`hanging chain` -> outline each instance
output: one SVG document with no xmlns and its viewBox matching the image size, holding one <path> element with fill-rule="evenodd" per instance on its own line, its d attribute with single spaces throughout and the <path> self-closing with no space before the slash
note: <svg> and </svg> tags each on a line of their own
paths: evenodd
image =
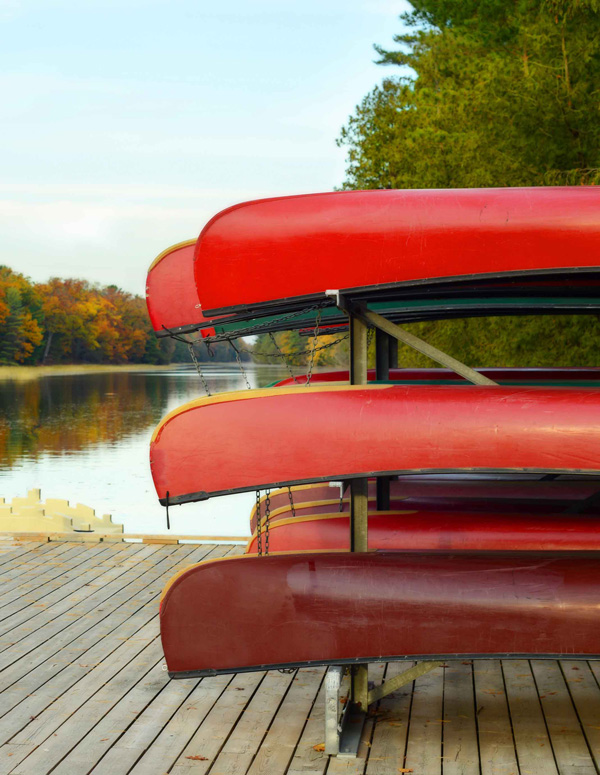
<svg viewBox="0 0 600 775">
<path fill-rule="evenodd" d="M 235 353 L 236 360 L 242 375 L 243 375 L 246 385 L 247 389 L 252 389 L 246 372 L 243 367 L 239 352 L 239 351 L 231 339 L 227 340 L 233 349 Z"/>
<path fill-rule="evenodd" d="M 375 332 L 374 328 L 369 327 L 367 330 L 367 363 L 369 358 L 369 353 Z"/>
<path fill-rule="evenodd" d="M 321 317 L 321 309 L 319 309 L 317 313 L 315 324 L 314 335 L 310 356 L 309 364 L 307 374 L 306 382 L 306 386 L 309 387 L 311 382 L 312 375 L 314 364 L 314 357 L 316 350 L 317 342 L 319 334 L 319 328 Z"/>
<path fill-rule="evenodd" d="M 240 352 L 245 352 L 251 355 L 256 355 L 269 358 L 296 358 L 309 357 L 311 352 L 305 351 L 299 351 L 287 354 L 281 353 L 281 354 L 270 352 L 264 352 L 251 350 L 247 350 L 244 348 L 240 348 Z M 344 341 L 349 339 L 349 333 L 335 340 L 314 348 L 314 353 L 331 348 Z"/>
<path fill-rule="evenodd" d="M 288 495 L 291 509 L 293 518 L 294 517 L 296 517 L 296 511 L 294 503 L 293 498 L 291 487 L 292 486 L 288 486 Z"/>
<path fill-rule="evenodd" d="M 265 556 L 269 554 L 269 532 L 270 510 L 270 491 L 268 488 L 266 491 L 265 506 Z"/>
<path fill-rule="evenodd" d="M 206 379 L 202 371 L 194 350 L 194 346 L 192 342 L 188 342 L 188 347 L 193 364 L 194 364 L 200 378 L 207 396 L 211 395 Z"/>
<path fill-rule="evenodd" d="M 273 344 L 277 350 L 277 357 L 282 358 L 285 365 L 294 383 L 298 384 L 298 382 L 293 372 L 286 356 L 282 351 L 279 346 L 277 342 L 273 333 L 269 331 L 269 336 Z"/>
<path fill-rule="evenodd" d="M 261 511 L 260 492 L 258 489 L 256 492 L 256 522 L 257 544 L 257 552 L 258 556 L 262 556 L 262 540 Z"/>
</svg>

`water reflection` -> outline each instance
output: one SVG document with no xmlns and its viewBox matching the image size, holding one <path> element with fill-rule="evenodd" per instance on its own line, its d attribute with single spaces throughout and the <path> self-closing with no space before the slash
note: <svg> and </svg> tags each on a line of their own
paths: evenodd
<svg viewBox="0 0 600 775">
<path fill-rule="evenodd" d="M 199 377 L 193 369 L 184 367 L 167 371 L 163 370 L 46 376 L 30 381 L 0 381 L 0 496 L 10 499 L 32 487 L 42 487 L 44 497 L 61 497 L 86 503 L 100 511 L 112 513 L 130 532 L 165 532 L 164 512 L 157 502 L 149 471 L 148 458 L 149 439 L 157 423 L 170 410 L 203 394 Z M 237 498 L 219 499 L 187 509 L 176 509 L 172 514 L 175 531 L 181 533 L 248 533 L 247 519 L 252 498 Z M 211 392 L 245 389 L 245 380 L 236 366 L 207 366 L 206 375 Z M 246 372 L 252 387 L 262 387 L 283 373 L 275 367 L 249 367 Z"/>
</svg>

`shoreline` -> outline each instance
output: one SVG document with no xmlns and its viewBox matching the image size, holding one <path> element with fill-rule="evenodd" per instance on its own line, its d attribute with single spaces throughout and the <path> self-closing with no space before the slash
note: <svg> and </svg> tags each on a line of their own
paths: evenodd
<svg viewBox="0 0 600 775">
<path fill-rule="evenodd" d="M 6 365 L 0 366 L 0 381 L 11 380 L 30 380 L 45 376 L 52 376 L 56 375 L 67 376 L 81 374 L 90 374 L 118 372 L 167 371 L 182 367 L 187 367 L 187 364 L 174 363 L 165 365 L 143 364 L 117 364 L 113 365 L 99 364 L 68 364 L 40 366 L 10 366 Z"/>
<path fill-rule="evenodd" d="M 31 380 L 46 376 L 68 376 L 82 374 L 92 374 L 116 372 L 136 372 L 184 370 L 194 370 L 193 363 L 173 363 L 171 364 L 117 364 L 113 365 L 101 364 L 68 364 L 40 366 L 20 366 L 4 365 L 0 366 L 0 381 L 24 381 Z M 237 368 L 235 362 L 212 362 L 202 362 L 202 366 L 208 370 L 217 367 L 231 366 Z M 249 368 L 269 366 L 273 364 L 258 364 L 251 362 L 244 362 L 244 366 Z"/>
</svg>

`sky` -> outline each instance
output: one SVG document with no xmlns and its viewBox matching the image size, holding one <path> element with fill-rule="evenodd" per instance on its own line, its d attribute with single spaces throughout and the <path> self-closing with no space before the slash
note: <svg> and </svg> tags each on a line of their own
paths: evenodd
<svg viewBox="0 0 600 775">
<path fill-rule="evenodd" d="M 374 42 L 389 48 L 402 26 L 398 16 L 410 6 L 404 0 L 85 0 L 0 0 L 0 262 L 40 282 L 52 276 L 78 277 L 143 295 L 147 268 L 155 256 L 171 244 L 196 237 L 208 218 L 235 202 L 262 197 L 332 190 L 343 182 L 346 152 L 334 144 L 342 126 L 362 98 L 392 70 L 375 65 Z"/>
</svg>

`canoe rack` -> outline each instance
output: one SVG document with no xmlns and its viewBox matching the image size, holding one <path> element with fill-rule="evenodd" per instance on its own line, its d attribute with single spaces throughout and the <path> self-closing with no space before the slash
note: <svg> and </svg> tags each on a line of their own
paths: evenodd
<svg viewBox="0 0 600 775">
<path fill-rule="evenodd" d="M 369 689 L 368 665 L 330 667 L 326 676 L 325 723 L 325 750 L 327 754 L 350 758 L 357 755 L 368 706 L 440 665 L 440 661 L 423 661 L 379 687 Z M 327 290 L 326 295 L 334 300 L 337 307 L 349 316 L 350 346 L 350 383 L 354 385 L 366 385 L 368 376 L 368 327 L 375 327 L 376 380 L 388 380 L 390 368 L 397 368 L 397 342 L 402 342 L 473 383 L 479 385 L 497 385 L 494 381 L 371 310 L 366 305 L 348 301 L 338 290 Z M 368 550 L 368 478 L 352 479 L 350 486 L 350 552 L 364 552 Z M 377 510 L 390 509 L 390 478 L 378 477 L 377 482 Z M 350 693 L 340 721 L 339 716 L 340 700 L 339 696 L 342 677 L 348 668 L 350 672 Z"/>
</svg>

